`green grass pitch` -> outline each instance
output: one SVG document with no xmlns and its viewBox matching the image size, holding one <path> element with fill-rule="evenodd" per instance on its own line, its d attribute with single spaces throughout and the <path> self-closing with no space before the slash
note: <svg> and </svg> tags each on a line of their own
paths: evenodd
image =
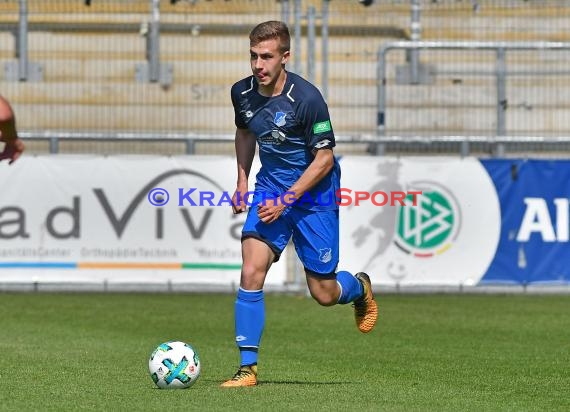
<svg viewBox="0 0 570 412">
<path fill-rule="evenodd" d="M 238 365 L 238 357 L 233 340 L 233 296 L 210 294 L 20 294 L 0 293 L 0 410 L 46 410 L 153 411 L 196 410 L 205 411 L 228 410 L 268 411 L 287 410 L 326 411 L 500 411 L 570 411 L 570 296 L 480 295 L 379 295 L 380 319 L 375 330 L 368 335 L 361 335 L 355 328 L 351 306 L 321 307 L 307 297 L 267 294 L 266 299 L 267 319 L 260 355 L 260 385 L 252 388 L 220 389 L 219 384 L 234 373 Z M 157 344 L 168 340 L 182 340 L 190 343 L 198 350 L 202 364 L 202 375 L 194 386 L 186 390 L 156 390 L 147 370 L 148 356 Z"/>
</svg>

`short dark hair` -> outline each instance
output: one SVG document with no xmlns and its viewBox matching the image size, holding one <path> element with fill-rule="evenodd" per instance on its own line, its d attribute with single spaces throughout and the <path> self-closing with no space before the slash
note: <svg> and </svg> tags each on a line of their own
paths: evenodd
<svg viewBox="0 0 570 412">
<path fill-rule="evenodd" d="M 286 24 L 280 21 L 267 21 L 257 25 L 250 33 L 249 37 L 250 39 L 250 46 L 254 46 L 265 40 L 275 39 L 279 39 L 280 45 L 279 49 L 281 53 L 283 53 L 290 50 L 290 37 L 289 30 Z"/>
</svg>

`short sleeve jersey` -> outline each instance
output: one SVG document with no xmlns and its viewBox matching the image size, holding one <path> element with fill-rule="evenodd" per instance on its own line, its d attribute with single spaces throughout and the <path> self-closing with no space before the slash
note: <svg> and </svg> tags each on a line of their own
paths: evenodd
<svg viewBox="0 0 570 412">
<path fill-rule="evenodd" d="M 232 85 L 231 96 L 235 114 L 235 123 L 237 128 L 248 129 L 256 136 L 261 164 L 261 168 L 256 177 L 256 193 L 263 192 L 274 196 L 283 194 L 297 181 L 313 160 L 316 150 L 335 147 L 335 139 L 327 106 L 322 96 L 316 87 L 301 77 L 289 71 L 282 93 L 277 96 L 267 97 L 258 93 L 256 80 L 252 75 Z M 335 196 L 340 186 L 340 168 L 335 157 L 333 169 L 293 206 L 314 210 L 325 210 L 338 209 Z"/>
</svg>

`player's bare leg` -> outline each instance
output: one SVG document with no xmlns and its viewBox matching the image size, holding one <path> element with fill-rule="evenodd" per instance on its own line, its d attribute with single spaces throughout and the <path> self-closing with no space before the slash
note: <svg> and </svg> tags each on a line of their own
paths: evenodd
<svg viewBox="0 0 570 412">
<path fill-rule="evenodd" d="M 307 284 L 312 297 L 322 306 L 329 306 L 336 305 L 338 302 L 340 294 L 340 289 L 336 279 L 334 278 L 329 279 L 321 278 L 306 271 Z"/>
<path fill-rule="evenodd" d="M 363 333 L 369 333 L 374 327 L 378 317 L 378 307 L 373 295 L 371 284 L 369 277 L 366 273 L 360 272 L 353 276 L 348 272 L 343 271 L 337 273 L 335 278 L 325 278 L 306 270 L 307 283 L 312 297 L 320 304 L 324 306 L 331 306 L 338 303 L 342 304 L 349 303 L 351 300 L 355 311 L 355 319 L 358 329 Z"/>
</svg>

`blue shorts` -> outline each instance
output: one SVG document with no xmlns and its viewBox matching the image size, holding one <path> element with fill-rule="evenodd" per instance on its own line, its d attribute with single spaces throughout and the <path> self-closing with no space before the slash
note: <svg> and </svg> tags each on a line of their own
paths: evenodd
<svg viewBox="0 0 570 412">
<path fill-rule="evenodd" d="M 334 274 L 339 260 L 339 225 L 338 210 L 313 211 L 295 207 L 288 207 L 276 221 L 269 224 L 262 222 L 257 215 L 257 205 L 253 204 L 249 209 L 247 217 L 242 230 L 242 240 L 251 237 L 256 238 L 266 243 L 272 249 L 276 256 L 276 262 L 292 237 L 296 252 L 305 269 L 319 275 L 325 276 Z"/>
</svg>

